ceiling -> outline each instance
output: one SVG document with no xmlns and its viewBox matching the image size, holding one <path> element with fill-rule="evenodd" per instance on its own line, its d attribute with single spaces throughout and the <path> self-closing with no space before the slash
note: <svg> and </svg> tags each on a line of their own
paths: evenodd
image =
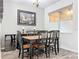
<svg viewBox="0 0 79 59">
<path fill-rule="evenodd" d="M 44 8 L 45 8 L 59 1 L 60 0 L 39 0 L 40 3 L 39 7 Z M 32 6 L 33 0 L 11 0 L 19 3 L 24 3 L 29 5 Z"/>
</svg>

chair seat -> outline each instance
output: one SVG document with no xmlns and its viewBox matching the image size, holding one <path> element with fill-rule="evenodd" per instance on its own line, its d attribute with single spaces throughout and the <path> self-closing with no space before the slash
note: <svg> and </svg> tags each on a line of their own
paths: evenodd
<svg viewBox="0 0 79 59">
<path fill-rule="evenodd" d="M 36 44 L 32 46 L 35 48 L 44 48 L 46 46 L 44 45 Z"/>
<path fill-rule="evenodd" d="M 24 50 L 25 49 L 30 48 L 30 45 L 28 44 L 24 44 L 26 45 L 23 45 Z"/>
<path fill-rule="evenodd" d="M 33 43 L 32 48 L 41 48 L 45 47 L 45 45 L 35 44 L 34 45 Z M 27 44 L 23 45 L 23 48 L 26 49 L 30 48 L 30 44 Z"/>
</svg>

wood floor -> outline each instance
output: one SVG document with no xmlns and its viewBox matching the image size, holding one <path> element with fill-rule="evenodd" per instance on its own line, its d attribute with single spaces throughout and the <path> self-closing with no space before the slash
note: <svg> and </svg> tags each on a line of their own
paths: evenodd
<svg viewBox="0 0 79 59">
<path fill-rule="evenodd" d="M 60 53 L 57 55 L 56 56 L 54 52 L 51 52 L 51 54 L 50 58 L 46 58 L 45 55 L 46 54 L 41 54 L 38 58 L 39 59 L 78 59 L 78 54 L 67 50 L 61 49 L 60 48 Z M 18 49 L 17 51 L 15 46 L 14 48 L 15 43 L 12 47 L 10 44 L 10 40 L 9 39 L 6 43 L 6 48 L 7 46 L 6 51 L 5 53 L 4 49 L 1 53 L 1 55 L 2 59 L 21 59 L 19 58 L 18 57 L 18 52 L 19 54 Z M 27 58 L 25 53 L 24 59 L 29 59 L 28 56 Z M 34 56 L 33 59 L 37 59 L 37 57 L 38 56 Z"/>
<path fill-rule="evenodd" d="M 61 49 L 60 48 L 60 53 L 57 55 L 56 56 L 54 52 L 52 53 L 51 51 L 51 54 L 50 58 L 46 58 L 45 55 L 46 54 L 41 54 L 38 58 L 39 59 L 78 59 L 78 54 L 67 50 Z M 2 55 L 2 59 L 21 59 L 19 58 L 18 57 L 18 50 L 14 50 L 15 51 L 2 52 L 1 55 L 2 53 L 1 57 Z M 29 59 L 28 56 L 27 58 L 25 53 L 24 59 Z M 33 59 L 37 59 L 37 57 L 38 56 L 34 56 Z"/>
</svg>

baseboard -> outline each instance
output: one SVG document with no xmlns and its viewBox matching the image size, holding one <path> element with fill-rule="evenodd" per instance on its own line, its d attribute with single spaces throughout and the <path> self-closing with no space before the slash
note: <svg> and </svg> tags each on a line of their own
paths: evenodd
<svg viewBox="0 0 79 59">
<path fill-rule="evenodd" d="M 0 49 L 2 50 L 6 49 L 4 48 L 4 47 Z"/>
<path fill-rule="evenodd" d="M 68 50 L 73 52 L 78 53 L 78 51 L 76 50 L 71 49 L 64 47 L 60 47 L 60 48 Z"/>
</svg>

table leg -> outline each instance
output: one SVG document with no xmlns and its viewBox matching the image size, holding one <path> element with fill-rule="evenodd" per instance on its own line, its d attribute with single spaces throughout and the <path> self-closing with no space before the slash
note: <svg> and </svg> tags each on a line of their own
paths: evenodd
<svg viewBox="0 0 79 59">
<path fill-rule="evenodd" d="M 5 37 L 5 51 L 6 49 L 6 35 Z"/>
<path fill-rule="evenodd" d="M 15 34 L 14 36 L 14 45 L 15 43 Z"/>
<path fill-rule="evenodd" d="M 16 42 L 15 41 L 16 39 L 14 34 L 14 47 Z"/>
<path fill-rule="evenodd" d="M 29 50 L 30 54 L 30 59 L 32 59 L 32 41 L 30 41 L 30 52 Z"/>
<path fill-rule="evenodd" d="M 13 43 L 13 38 L 11 34 L 11 47 Z"/>
</svg>

